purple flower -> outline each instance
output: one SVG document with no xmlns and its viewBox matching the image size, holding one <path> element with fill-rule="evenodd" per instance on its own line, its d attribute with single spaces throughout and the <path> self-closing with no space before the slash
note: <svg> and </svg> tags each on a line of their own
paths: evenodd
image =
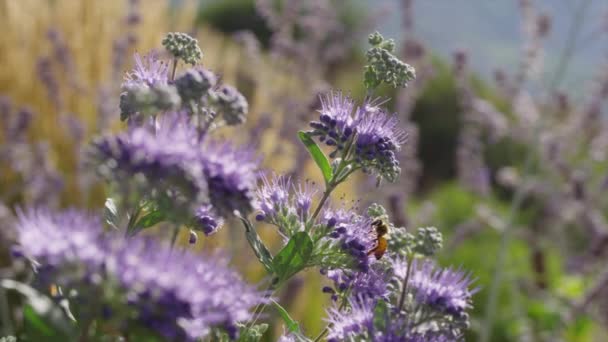
<svg viewBox="0 0 608 342">
<path fill-rule="evenodd" d="M 331 229 L 328 236 L 332 240 L 332 244 L 343 252 L 351 256 L 354 263 L 354 267 L 361 272 L 368 272 L 370 265 L 370 259 L 367 253 L 374 248 L 376 243 L 374 233 L 371 227 L 372 218 L 360 216 L 344 210 L 327 210 L 324 214 L 324 225 Z"/>
<path fill-rule="evenodd" d="M 296 188 L 295 183 L 293 186 L 295 193 L 293 198 L 296 211 L 301 221 L 306 222 L 310 216 L 309 214 L 314 196 L 317 192 L 317 189 L 308 182 L 305 182 L 303 186 L 300 182 Z"/>
<path fill-rule="evenodd" d="M 255 208 L 258 212 L 256 219 L 260 221 L 265 221 L 274 224 L 279 224 L 280 219 L 279 215 L 287 215 L 292 209 L 290 201 L 290 190 L 293 185 L 289 177 L 281 176 L 275 176 L 271 179 L 264 176 L 262 178 L 262 185 L 256 191 L 256 195 Z"/>
<path fill-rule="evenodd" d="M 212 206 L 207 204 L 203 205 L 196 210 L 194 217 L 193 224 L 193 228 L 202 231 L 207 237 L 213 234 L 224 224 L 224 220 L 216 214 Z"/>
<path fill-rule="evenodd" d="M 314 121 L 309 124 L 314 129 L 313 134 L 319 136 L 319 140 L 330 146 L 335 147 L 335 151 L 329 155 L 335 157 L 337 153 L 345 148 L 347 141 L 352 138 L 356 130 L 358 118 L 356 113 L 352 113 L 355 111 L 355 105 L 353 100 L 344 96 L 340 93 L 329 93 L 326 97 L 321 99 L 320 121 Z"/>
<path fill-rule="evenodd" d="M 349 270 L 336 269 L 327 271 L 327 277 L 332 280 L 337 291 L 343 292 L 349 289 L 351 296 L 368 299 L 376 299 L 387 298 L 388 294 L 388 285 L 391 278 L 391 273 L 386 271 L 380 263 L 374 263 L 367 272 L 361 272 Z"/>
<path fill-rule="evenodd" d="M 329 325 L 329 332 L 327 336 L 327 341 L 330 342 L 344 341 L 357 336 L 365 336 L 373 331 L 373 325 L 375 301 L 359 299 L 350 299 L 350 310 L 342 311 L 337 308 L 330 308 L 328 311 L 328 317 L 326 320 Z"/>
<path fill-rule="evenodd" d="M 321 99 L 320 120 L 311 122 L 312 134 L 329 146 L 335 147 L 334 151 L 330 153 L 330 157 L 335 158 L 340 153 L 349 153 L 342 157 L 354 160 L 357 167 L 361 168 L 366 172 L 374 172 L 392 182 L 395 181 L 400 172 L 399 163 L 395 155 L 406 140 L 407 135 L 403 129 L 399 127 L 399 121 L 395 115 L 390 115 L 381 108 L 382 101 L 367 99 L 362 107 L 355 107 L 353 100 L 338 93 L 332 93 Z M 352 147 L 347 151 L 346 150 L 348 146 Z"/>
<path fill-rule="evenodd" d="M 103 232 L 101 221 L 83 213 L 73 210 L 66 211 L 59 215 L 53 214 L 49 210 L 40 209 L 36 210 L 32 209 L 23 211 L 19 210 L 17 223 L 18 239 L 19 246 L 15 248 L 19 254 L 36 261 L 44 262 L 44 265 L 53 267 L 72 262 L 84 264 L 89 268 L 96 268 L 103 262 L 105 251 L 103 247 L 98 244 L 100 234 Z"/>
<path fill-rule="evenodd" d="M 160 121 L 159 126 L 155 129 L 148 127 L 136 127 L 126 132 L 116 135 L 112 135 L 99 139 L 93 143 L 93 156 L 99 165 L 98 170 L 107 179 L 121 182 L 132 180 L 146 196 L 170 196 L 176 208 L 182 205 L 191 213 L 207 198 L 207 186 L 200 154 L 200 148 L 196 148 L 195 144 L 197 140 L 196 130 L 189 125 L 187 121 L 179 115 L 175 115 Z"/>
<path fill-rule="evenodd" d="M 186 251 L 171 251 L 167 246 L 148 239 L 133 238 L 128 240 L 116 236 L 104 235 L 99 221 L 83 214 L 73 211 L 56 214 L 43 210 L 30 210 L 19 213 L 18 232 L 18 253 L 34 260 L 41 270 L 50 270 L 48 281 L 63 286 L 67 291 L 79 285 L 80 302 L 93 301 L 102 303 L 90 307 L 114 307 L 117 301 L 135 311 L 133 317 L 125 318 L 157 332 L 169 340 L 194 340 L 205 336 L 212 327 L 220 327 L 235 333 L 237 323 L 249 320 L 252 316 L 249 309 L 265 301 L 262 294 L 244 282 L 238 274 L 227 267 L 226 260 L 199 256 Z M 105 291 L 94 291 L 92 287 L 118 286 L 109 298 L 98 296 Z M 85 273 L 75 272 L 79 269 L 86 269 Z M 130 322 L 119 322 L 120 326 Z"/>
<path fill-rule="evenodd" d="M 134 54 L 135 65 L 134 69 L 126 74 L 122 87 L 125 87 L 141 85 L 149 85 L 166 84 L 168 81 L 168 64 L 165 62 L 159 59 L 157 55 L 153 53 L 146 55 L 142 58 L 138 52 Z"/>
<path fill-rule="evenodd" d="M 250 148 L 236 148 L 229 143 L 221 142 L 208 142 L 200 152 L 205 177 L 208 185 L 210 201 L 213 206 L 221 216 L 229 216 L 238 211 L 243 215 L 248 214 L 253 208 L 254 193 L 257 181 L 257 171 L 259 167 L 259 159 L 255 156 L 254 151 Z"/>
<path fill-rule="evenodd" d="M 408 286 L 413 290 L 415 299 L 418 304 L 426 305 L 438 311 L 458 317 L 464 316 L 466 310 L 472 307 L 471 300 L 472 295 L 478 290 L 469 288 L 473 281 L 468 273 L 449 268 L 445 269 L 438 267 L 431 261 L 424 261 L 420 262 L 415 260 L 412 265 L 412 270 Z M 396 258 L 393 262 L 395 276 L 399 279 L 403 279 L 407 270 L 407 262 L 402 258 Z"/>
</svg>

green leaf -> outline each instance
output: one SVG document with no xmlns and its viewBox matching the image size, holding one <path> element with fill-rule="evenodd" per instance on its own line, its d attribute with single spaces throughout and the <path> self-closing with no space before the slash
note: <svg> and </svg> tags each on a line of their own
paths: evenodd
<svg viewBox="0 0 608 342">
<path fill-rule="evenodd" d="M 135 225 L 135 226 L 138 231 L 153 226 L 162 221 L 165 219 L 165 215 L 164 215 L 163 211 L 154 209 L 144 215 L 139 219 Z"/>
<path fill-rule="evenodd" d="M 104 219 L 107 223 L 107 224 L 116 229 L 119 229 L 119 216 L 117 207 L 112 198 L 107 198 L 105 202 L 104 215 Z"/>
<path fill-rule="evenodd" d="M 292 319 L 286 309 L 283 308 L 279 303 L 274 300 L 271 300 L 272 303 L 277 310 L 279 314 L 283 320 L 289 332 L 299 332 L 300 330 L 299 325 L 296 321 Z"/>
<path fill-rule="evenodd" d="M 246 229 L 246 238 L 248 242 L 252 248 L 256 256 L 260 262 L 269 273 L 273 273 L 273 258 L 270 252 L 261 240 L 255 229 L 247 219 L 239 217 L 243 223 Z"/>
<path fill-rule="evenodd" d="M 299 131 L 298 136 L 304 145 L 321 171 L 323 175 L 325 182 L 327 183 L 331 180 L 332 176 L 332 170 L 329 162 L 326 156 L 312 138 L 307 133 L 303 131 Z"/>
<path fill-rule="evenodd" d="M 301 231 L 303 232 L 298 232 L 292 236 L 288 243 L 273 259 L 273 269 L 280 282 L 290 278 L 294 274 L 305 268 L 313 250 L 313 243 L 307 232 Z"/>
<path fill-rule="evenodd" d="M 262 338 L 264 334 L 268 329 L 269 325 L 264 323 L 262 324 L 257 324 L 251 327 L 247 327 L 246 325 L 241 325 L 241 327 L 239 335 L 238 342 L 259 342 Z"/>
<path fill-rule="evenodd" d="M 25 321 L 28 326 L 28 334 L 32 339 L 34 335 L 37 337 L 63 337 L 59 340 L 70 340 L 68 337 L 74 333 L 74 326 L 69 320 L 62 308 L 45 295 L 28 285 L 23 283 L 8 279 L 0 280 L 0 286 L 6 289 L 13 290 L 17 292 L 26 298 L 27 304 L 24 308 L 23 314 Z"/>
</svg>

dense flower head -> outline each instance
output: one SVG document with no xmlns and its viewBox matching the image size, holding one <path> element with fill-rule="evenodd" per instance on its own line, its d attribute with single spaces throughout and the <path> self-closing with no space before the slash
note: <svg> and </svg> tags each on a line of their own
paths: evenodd
<svg viewBox="0 0 608 342">
<path fill-rule="evenodd" d="M 327 210 L 324 214 L 324 223 L 330 230 L 328 237 L 332 241 L 332 245 L 351 256 L 354 263 L 355 268 L 363 272 L 369 271 L 370 262 L 369 251 L 373 249 L 376 243 L 374 233 L 371 227 L 372 219 L 370 218 L 354 214 L 344 210 Z"/>
<path fill-rule="evenodd" d="M 311 207 L 317 190 L 310 182 L 301 183 L 292 181 L 290 177 L 276 175 L 271 178 L 266 177 L 262 177 L 262 185 L 257 189 L 256 194 L 255 209 L 257 210 L 256 219 L 259 221 L 263 221 L 280 227 L 282 232 L 291 231 L 291 233 L 300 229 L 307 223 L 311 216 Z"/>
<path fill-rule="evenodd" d="M 392 274 L 378 263 L 374 263 L 367 272 L 337 269 L 327 271 L 327 277 L 333 281 L 335 289 L 331 290 L 324 289 L 324 292 L 328 292 L 333 294 L 347 291 L 354 297 L 369 299 L 375 299 L 386 298 L 388 295 L 388 285 Z"/>
<path fill-rule="evenodd" d="M 294 211 L 290 199 L 290 190 L 293 185 L 291 178 L 283 176 L 275 176 L 271 178 L 264 176 L 262 178 L 262 184 L 256 191 L 256 197 L 255 208 L 258 212 L 255 218 L 259 221 L 265 221 L 272 224 L 280 224 L 281 216 L 285 216 Z"/>
<path fill-rule="evenodd" d="M 355 160 L 363 167 L 364 171 L 374 171 L 393 183 L 400 174 L 399 160 L 395 156 L 400 147 L 406 140 L 406 134 L 399 126 L 399 121 L 395 115 L 390 115 L 380 108 L 370 103 L 365 105 L 364 109 L 357 126 L 357 134 L 354 148 L 355 156 Z"/>
<path fill-rule="evenodd" d="M 175 84 L 179 93 L 179 94 L 184 102 L 192 100 L 197 101 L 201 99 L 211 88 L 215 86 L 217 79 L 216 75 L 207 69 L 199 68 L 193 68 L 186 71 L 175 80 Z"/>
<path fill-rule="evenodd" d="M 204 258 L 185 251 L 171 251 L 167 246 L 149 239 L 134 238 L 125 240 L 117 236 L 105 235 L 99 221 L 76 211 L 53 213 L 43 210 L 20 211 L 18 224 L 18 253 L 34 260 L 38 268 L 56 270 L 51 281 L 68 290 L 77 286 L 79 280 L 74 277 L 80 276 L 81 289 L 89 289 L 93 286 L 118 286 L 121 305 L 126 305 L 135 312 L 135 316 L 129 318 L 171 340 L 192 340 L 205 336 L 212 327 L 221 327 L 234 332 L 237 323 L 251 319 L 250 308 L 264 301 L 261 294 L 251 286 L 244 283 L 238 274 L 227 267 L 225 260 L 214 258 Z M 78 298 L 84 301 L 94 301 L 104 307 L 115 306 L 117 297 Z M 86 269 L 85 273 L 74 272 L 76 266 Z M 68 282 L 64 281 L 66 275 L 72 277 Z"/>
<path fill-rule="evenodd" d="M 478 289 L 469 289 L 473 281 L 468 273 L 448 268 L 445 269 L 438 267 L 431 261 L 420 261 L 415 260 L 412 264 L 412 270 L 410 280 L 408 284 L 412 289 L 416 303 L 427 306 L 442 313 L 460 317 L 466 315 L 466 310 L 472 307 L 471 301 L 473 295 Z M 396 279 L 403 279 L 407 270 L 407 262 L 402 258 L 396 258 L 393 263 Z"/>
<path fill-rule="evenodd" d="M 199 207 L 195 212 L 193 221 L 192 225 L 195 230 L 201 231 L 207 236 L 214 234 L 219 228 L 223 225 L 224 221 L 222 217 L 218 216 L 212 206 L 208 204 L 204 204 Z"/>
<path fill-rule="evenodd" d="M 249 148 L 238 148 L 229 143 L 216 141 L 206 143 L 201 158 L 203 162 L 203 171 L 208 184 L 210 201 L 213 206 L 221 216 L 229 216 L 233 214 L 235 209 L 244 215 L 250 212 L 253 208 L 254 194 L 258 177 L 257 173 L 259 166 L 259 159 L 255 155 L 253 149 Z"/>
<path fill-rule="evenodd" d="M 399 121 L 395 115 L 389 114 L 380 107 L 382 103 L 377 100 L 368 100 L 360 107 L 356 107 L 353 100 L 338 93 L 332 93 L 321 99 L 322 107 L 320 111 L 320 120 L 311 122 L 310 126 L 314 129 L 311 134 L 327 145 L 336 148 L 330 153 L 330 157 L 335 158 L 340 154 L 355 160 L 355 165 L 367 172 L 373 172 L 392 182 L 395 181 L 400 172 L 399 163 L 395 155 L 406 140 L 406 133 L 399 126 Z M 348 151 L 348 156 L 343 155 Z"/>
<path fill-rule="evenodd" d="M 337 308 L 331 308 L 327 311 L 329 317 L 325 320 L 328 322 L 329 332 L 327 336 L 327 342 L 333 342 L 344 341 L 357 336 L 365 336 L 366 333 L 373 331 L 374 309 L 375 301 L 362 299 L 353 297 L 350 301 L 350 308 L 346 311 L 342 311 Z"/>
<path fill-rule="evenodd" d="M 123 88 L 133 86 L 147 85 L 147 86 L 168 84 L 168 64 L 160 59 L 158 57 L 156 53 L 151 53 L 142 57 L 138 52 L 134 54 L 135 65 L 134 69 L 126 74 L 124 82 L 122 86 Z"/>
<path fill-rule="evenodd" d="M 161 121 L 156 129 L 147 126 L 137 127 L 117 135 L 110 135 L 99 139 L 93 143 L 92 155 L 99 165 L 98 169 L 103 176 L 110 180 L 119 182 L 131 179 L 139 183 L 148 196 L 161 196 L 168 195 L 177 200 L 183 198 L 181 202 L 185 202 L 193 210 L 207 198 L 207 184 L 203 171 L 203 166 L 194 144 L 196 140 L 196 131 L 188 125 L 184 118 L 177 115 L 173 118 L 167 118 Z"/>
<path fill-rule="evenodd" d="M 94 268 L 102 262 L 105 251 L 97 242 L 102 229 L 101 221 L 87 214 L 73 210 L 68 210 L 60 215 L 54 215 L 50 211 L 41 209 L 35 210 L 18 210 L 17 228 L 19 245 L 14 249 L 17 253 L 33 260 L 45 260 L 45 266 L 53 267 L 69 262 L 80 262 L 87 266 Z"/>
<path fill-rule="evenodd" d="M 222 117 L 227 125 L 237 125 L 245 122 L 249 107 L 247 100 L 237 89 L 229 85 L 222 85 L 215 93 L 217 99 L 217 103 L 222 113 Z"/>
</svg>

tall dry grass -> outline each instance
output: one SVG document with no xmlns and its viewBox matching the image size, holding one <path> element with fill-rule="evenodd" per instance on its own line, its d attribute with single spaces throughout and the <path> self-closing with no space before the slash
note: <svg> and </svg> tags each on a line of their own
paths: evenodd
<svg viewBox="0 0 608 342">
<path fill-rule="evenodd" d="M 16 107 L 27 106 L 36 113 L 28 134 L 31 141 L 48 141 L 52 160 L 61 172 L 65 181 L 65 187 L 61 196 L 61 205 L 99 208 L 103 205 L 105 190 L 102 184 L 96 184 L 88 191 L 83 190 L 77 176 L 80 171 L 78 152 L 80 147 L 100 132 L 100 107 L 110 108 L 111 119 L 109 129 L 119 129 L 117 101 L 121 77 L 116 71 L 115 44 L 129 32 L 137 39 L 125 53 L 127 61 L 119 66 L 122 73 L 132 66 L 131 54 L 136 51 L 144 53 L 159 46 L 163 35 L 169 31 L 193 32 L 198 39 L 204 53 L 203 64 L 221 75 L 224 82 L 235 85 L 244 91 L 250 103 L 250 112 L 247 127 L 224 130 L 218 133 L 242 143 L 250 143 L 251 138 L 264 156 L 264 164 L 280 172 L 298 168 L 315 180 L 322 181 L 310 163 L 295 166 L 297 143 L 281 134 L 284 120 L 301 120 L 282 109 L 277 102 L 287 94 L 294 99 L 301 95 L 303 100 L 310 98 L 310 93 L 297 77 L 279 67 L 281 62 L 262 55 L 251 55 L 230 38 L 206 28 L 195 28 L 194 22 L 196 10 L 194 2 L 189 2 L 178 8 L 171 8 L 165 0 L 139 1 L 139 21 L 136 25 L 128 24 L 129 0 L 84 1 L 74 0 L 12 0 L 0 2 L 0 32 L 4 32 L 0 44 L 0 95 L 8 96 Z M 220 247 L 232 252 L 235 264 L 249 279 L 259 280 L 264 273 L 243 240 L 241 227 L 233 223 L 211 238 L 201 239 L 196 248 L 210 250 Z M 307 287 L 298 290 L 295 283 L 290 289 L 300 292 L 300 300 L 292 303 L 292 311 L 312 333 L 321 328 L 321 308 L 326 299 L 320 292 L 319 277 L 312 271 L 305 275 Z M 67 71 L 56 60 L 52 67 L 62 105 L 58 108 L 49 95 L 47 86 L 41 81 L 38 66 L 40 58 L 54 58 L 54 46 L 48 36 L 51 29 L 57 31 L 65 43 L 73 66 Z M 74 116 L 84 125 L 84 141 L 76 142 L 66 133 L 65 116 Z M 0 174 L 0 189 L 20 176 L 4 167 Z M 277 248 L 280 244 L 270 229 L 261 228 L 259 234 Z M 252 137 L 249 133 L 265 118 L 267 126 L 262 133 Z M 352 193 L 345 185 L 339 195 Z M 180 238 L 183 243 L 188 237 L 184 234 Z M 307 123 L 300 122 L 304 129 Z"/>
</svg>

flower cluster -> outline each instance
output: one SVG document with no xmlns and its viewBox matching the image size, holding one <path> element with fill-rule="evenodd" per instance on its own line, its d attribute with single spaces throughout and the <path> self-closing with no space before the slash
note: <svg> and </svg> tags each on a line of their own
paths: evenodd
<svg viewBox="0 0 608 342">
<path fill-rule="evenodd" d="M 227 85 L 218 85 L 218 77 L 210 71 L 199 67 L 187 69 L 174 80 L 175 70 L 169 76 L 168 63 L 152 53 L 143 58 L 136 53 L 134 70 L 127 73 L 122 87 L 121 102 L 121 118 L 129 122 L 129 131 L 100 138 L 94 142 L 91 151 L 92 159 L 101 176 L 118 184 L 120 198 L 131 207 L 153 207 L 158 217 L 179 224 L 187 224 L 207 235 L 214 233 L 221 225 L 221 217 L 229 217 L 236 212 L 245 216 L 253 207 L 253 193 L 256 186 L 259 160 L 250 148 L 238 148 L 227 142 L 207 138 L 210 131 L 220 126 L 212 122 L 221 117 L 224 124 L 233 125 L 244 122 L 248 109 L 247 101 L 236 89 Z M 194 64 L 201 56 L 196 40 L 184 34 L 171 33 L 163 41 L 163 45 L 176 58 L 182 59 L 187 63 Z"/>
<path fill-rule="evenodd" d="M 176 59 L 180 59 L 189 64 L 194 65 L 202 58 L 203 54 L 198 45 L 198 41 L 195 39 L 184 33 L 176 32 L 171 32 L 163 39 L 162 44 L 168 52 L 172 54 Z"/>
<path fill-rule="evenodd" d="M 392 39 L 385 40 L 380 33 L 377 32 L 372 34 L 367 38 L 372 48 L 368 50 L 366 55 L 368 64 L 365 68 L 365 84 L 368 89 L 372 89 L 377 87 L 383 82 L 389 84 L 394 87 L 406 87 L 409 82 L 415 79 L 415 69 L 409 65 L 403 62 L 393 54 L 395 44 Z"/>
<path fill-rule="evenodd" d="M 134 238 L 126 241 L 104 233 L 100 221 L 76 211 L 69 211 L 55 214 L 42 210 L 29 210 L 20 213 L 17 226 L 18 242 L 15 253 L 34 261 L 40 275 L 39 279 L 70 289 L 79 289 L 77 301 L 89 301 L 87 307 L 79 310 L 98 310 L 102 312 L 88 313 L 101 317 L 120 326 L 129 320 L 155 331 L 165 338 L 172 340 L 193 340 L 206 336 L 214 326 L 222 328 L 235 335 L 237 322 L 246 321 L 251 317 L 249 309 L 264 301 L 263 295 L 242 281 L 238 274 L 227 268 L 225 262 L 216 258 L 202 258 L 187 252 L 172 252 L 167 246 L 150 240 Z M 120 316 L 127 306 L 134 316 Z M 95 295 L 84 298 L 86 293 Z M 107 288 L 115 288 L 113 292 Z"/>
<path fill-rule="evenodd" d="M 258 160 L 250 149 L 236 148 L 230 144 L 211 141 L 200 143 L 197 137 L 197 132 L 186 115 L 177 113 L 173 115 L 167 115 L 157 123 L 157 128 L 155 132 L 149 127 L 136 127 L 124 133 L 108 136 L 97 140 L 93 145 L 92 153 L 98 166 L 99 172 L 106 178 L 117 182 L 126 181 L 131 185 L 136 184 L 141 196 L 149 200 L 170 199 L 169 205 L 180 213 L 193 213 L 205 204 L 212 204 L 220 215 L 229 216 L 236 210 L 246 214 L 252 209 L 253 191 L 256 185 L 256 171 L 258 167 Z"/>
<path fill-rule="evenodd" d="M 276 176 L 271 179 L 263 177 L 263 184 L 258 188 L 256 193 L 255 208 L 257 211 L 256 220 L 266 222 L 274 225 L 279 228 L 279 232 L 288 237 L 301 230 L 308 224 L 311 217 L 311 206 L 317 191 L 310 183 L 299 184 L 296 186 L 290 178 L 282 176 Z"/>
<path fill-rule="evenodd" d="M 328 340 L 337 341 L 352 339 L 357 340 L 392 341 L 452 341 L 460 339 L 464 330 L 469 326 L 467 310 L 471 307 L 471 297 L 477 290 L 469 288 L 472 282 L 470 276 L 462 272 L 438 267 L 430 261 L 414 262 L 408 266 L 408 262 L 403 258 L 395 258 L 383 266 L 393 279 L 387 291 L 395 298 L 388 299 L 382 296 L 363 296 L 358 292 L 353 291 L 347 300 L 349 308 L 341 310 L 334 308 L 328 310 L 329 331 Z M 403 281 L 408 273 L 408 267 L 411 267 L 410 272 L 405 305 L 401 308 L 399 302 L 401 292 L 404 290 Z"/>
<path fill-rule="evenodd" d="M 319 121 L 314 121 L 309 124 L 314 129 L 310 134 L 334 149 L 329 156 L 333 158 L 339 157 L 351 165 L 350 170 L 361 168 L 366 172 L 373 173 L 392 182 L 396 180 L 401 172 L 396 154 L 406 140 L 407 135 L 399 126 L 399 121 L 396 116 L 389 114 L 379 106 L 383 103 L 376 100 L 368 100 L 360 107 L 356 107 L 353 100 L 338 93 L 332 93 L 321 99 L 322 106 Z"/>
</svg>

